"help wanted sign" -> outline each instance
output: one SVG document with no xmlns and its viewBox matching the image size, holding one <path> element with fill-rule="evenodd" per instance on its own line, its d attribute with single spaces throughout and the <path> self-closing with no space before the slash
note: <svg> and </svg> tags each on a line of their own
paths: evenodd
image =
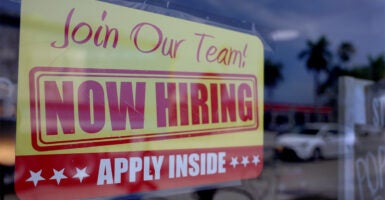
<svg viewBox="0 0 385 200">
<path fill-rule="evenodd" d="M 262 172 L 263 160 L 263 49 L 261 41 L 254 36 L 138 10 L 90 0 L 80 1 L 62 1 L 35 0 L 22 2 L 19 67 L 16 166 L 16 192 L 21 199 L 73 199 L 109 196 L 205 185 L 256 177 Z"/>
</svg>

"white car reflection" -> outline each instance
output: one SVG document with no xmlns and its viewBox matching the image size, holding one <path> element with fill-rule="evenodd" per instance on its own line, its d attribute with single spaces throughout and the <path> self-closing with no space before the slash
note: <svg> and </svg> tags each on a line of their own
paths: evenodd
<svg viewBox="0 0 385 200">
<path fill-rule="evenodd" d="M 280 158 L 298 158 L 302 160 L 318 159 L 327 158 L 337 157 L 339 153 L 338 145 L 342 142 L 343 136 L 338 129 L 339 128 L 337 124 L 329 123 L 309 123 L 303 127 L 295 129 L 289 133 L 285 133 L 277 137 L 275 149 L 276 155 Z"/>
</svg>

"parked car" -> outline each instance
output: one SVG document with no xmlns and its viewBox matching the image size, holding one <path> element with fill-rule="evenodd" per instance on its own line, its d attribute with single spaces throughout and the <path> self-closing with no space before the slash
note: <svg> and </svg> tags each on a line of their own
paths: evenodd
<svg viewBox="0 0 385 200">
<path fill-rule="evenodd" d="M 303 126 L 304 127 L 297 128 L 287 133 L 282 134 L 278 136 L 276 140 L 275 151 L 276 155 L 280 158 L 298 158 L 302 160 L 318 159 L 336 157 L 338 156 L 339 152 L 338 146 L 343 139 L 343 135 L 339 132 L 338 128 L 338 124 L 330 123 L 310 123 Z"/>
</svg>

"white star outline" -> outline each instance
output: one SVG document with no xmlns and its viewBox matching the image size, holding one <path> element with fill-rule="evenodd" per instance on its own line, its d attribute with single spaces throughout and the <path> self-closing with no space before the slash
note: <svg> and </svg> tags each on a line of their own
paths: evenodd
<svg viewBox="0 0 385 200">
<path fill-rule="evenodd" d="M 249 163 L 248 156 L 242 156 L 242 162 L 241 162 L 245 168 Z"/>
<path fill-rule="evenodd" d="M 61 180 L 63 179 L 67 179 L 67 176 L 64 175 L 64 170 L 65 170 L 64 168 L 62 169 L 59 171 L 58 171 L 55 169 L 53 169 L 54 175 L 49 179 L 52 180 L 56 180 L 57 184 L 59 185 Z"/>
<path fill-rule="evenodd" d="M 254 157 L 253 155 L 253 159 L 252 163 L 254 163 L 256 167 L 260 162 L 260 160 L 259 155 L 255 155 Z"/>
<path fill-rule="evenodd" d="M 82 183 L 83 179 L 87 177 L 89 177 L 89 173 L 88 175 L 86 171 L 87 167 L 86 167 L 82 169 L 76 168 L 77 173 L 76 171 L 76 173 L 73 177 L 73 178 L 77 178 L 81 181 L 79 182 Z"/>
<path fill-rule="evenodd" d="M 30 171 L 30 177 L 25 181 L 28 182 L 33 182 L 35 187 L 36 187 L 39 181 L 41 181 L 46 180 L 41 176 L 42 170 L 40 170 L 36 172 L 30 170 L 29 173 Z"/>
<path fill-rule="evenodd" d="M 239 158 L 235 157 L 233 157 L 232 156 L 231 161 L 230 165 L 232 165 L 234 169 L 239 163 L 237 159 Z"/>
</svg>

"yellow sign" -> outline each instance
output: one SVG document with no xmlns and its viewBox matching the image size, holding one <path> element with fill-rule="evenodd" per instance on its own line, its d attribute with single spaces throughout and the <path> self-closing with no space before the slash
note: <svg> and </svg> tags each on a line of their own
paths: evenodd
<svg viewBox="0 0 385 200">
<path fill-rule="evenodd" d="M 24 141 L 18 150 L 19 155 L 49 150 L 80 152 L 93 152 L 92 147 L 111 143 L 110 150 L 150 149 L 191 148 L 262 144 L 263 72 L 263 46 L 257 37 L 214 27 L 93 1 L 68 3 L 63 1 L 52 2 L 43 0 L 24 3 L 22 16 L 19 82 L 18 120 L 19 124 L 18 137 Z M 149 145 L 118 146 L 122 143 L 131 142 L 145 141 Z M 194 135 L 207 137 L 206 143 L 196 142 Z M 179 138 L 181 142 L 163 139 Z M 51 9 L 40 9 L 45 6 Z M 72 148 L 77 146 L 86 148 Z"/>
<path fill-rule="evenodd" d="M 62 176 L 57 175 L 58 171 L 52 177 L 67 177 L 79 178 L 81 184 L 86 176 L 90 184 L 100 185 L 125 184 L 119 178 L 111 179 L 113 173 L 137 172 L 138 174 L 128 174 L 128 184 L 139 183 L 135 178 L 141 173 L 150 178 L 141 181 L 159 181 L 163 183 L 158 189 L 174 187 L 167 183 L 168 179 L 182 178 L 187 182 L 181 186 L 193 184 L 203 184 L 257 176 L 262 169 L 263 122 L 263 47 L 260 39 L 255 36 L 111 4 L 88 0 L 78 1 L 35 0 L 22 2 L 20 42 L 17 127 L 17 165 L 28 165 L 32 169 L 17 168 L 22 177 L 17 186 L 19 193 L 29 187 L 35 187 L 51 177 L 44 170 L 60 169 L 57 159 L 68 160 L 65 169 L 72 168 L 72 175 L 62 170 Z M 93 176 L 86 170 L 84 162 L 99 163 Z M 117 194 L 110 187 L 103 194 Z M 111 171 L 112 162 L 122 167 Z M 155 176 L 146 173 L 151 169 L 159 174 Z M 244 174 L 239 174 L 238 166 L 244 167 Z M 28 163 L 41 158 L 42 162 Z M 126 192 L 137 192 L 143 190 L 134 190 Z M 189 173 L 183 174 L 190 167 Z M 124 154 L 126 159 L 119 158 Z"/>
<path fill-rule="evenodd" d="M 31 107 L 32 116 L 31 120 L 34 125 L 33 145 L 35 149 L 43 151 L 47 150 L 70 149 L 77 147 L 85 147 L 148 141 L 153 140 L 168 139 L 239 132 L 249 130 L 254 131 L 258 128 L 257 87 L 255 76 L 228 74 L 156 71 L 98 69 L 92 68 L 70 68 L 36 67 L 31 70 L 29 79 L 33 80 L 31 87 L 32 101 L 36 102 Z"/>
</svg>

